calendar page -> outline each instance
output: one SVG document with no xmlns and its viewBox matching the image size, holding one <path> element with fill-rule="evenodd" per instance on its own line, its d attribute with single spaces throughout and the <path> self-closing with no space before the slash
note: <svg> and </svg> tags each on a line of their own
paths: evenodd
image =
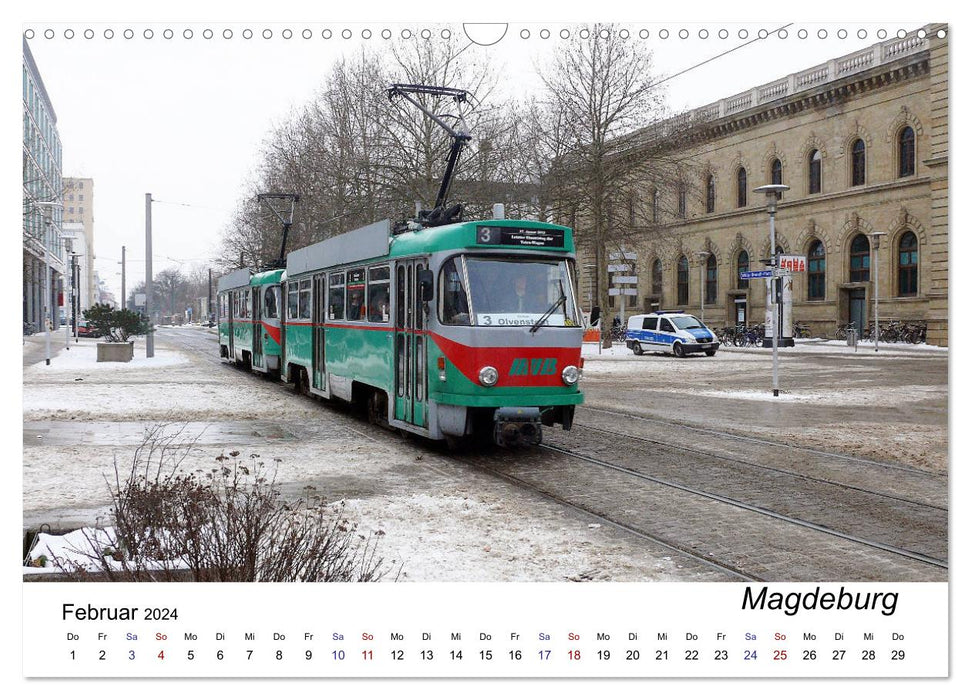
<svg viewBox="0 0 971 700">
<path fill-rule="evenodd" d="M 396 678 L 469 693 L 476 682 L 519 683 L 528 692 L 577 679 L 643 693 L 663 678 L 674 690 L 709 679 L 754 680 L 789 693 L 805 680 L 943 680 L 951 676 L 951 508 L 949 364 L 959 329 L 949 299 L 950 26 L 941 19 L 717 20 L 685 7 L 676 19 L 646 11 L 576 18 L 559 10 L 483 17 L 370 10 L 333 15 L 312 7 L 209 12 L 80 14 L 66 2 L 22 12 L 23 216 L 22 679 L 28 692 L 67 687 L 91 694 L 120 681 L 139 692 L 151 679 L 265 694 L 261 679 L 345 689 Z"/>
</svg>

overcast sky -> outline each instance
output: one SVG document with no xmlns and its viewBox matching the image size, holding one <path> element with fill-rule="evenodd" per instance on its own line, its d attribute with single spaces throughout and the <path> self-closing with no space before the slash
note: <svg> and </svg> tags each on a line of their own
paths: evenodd
<svg viewBox="0 0 971 700">
<path fill-rule="evenodd" d="M 153 194 L 154 269 L 208 263 L 238 201 L 250 193 L 247 182 L 267 132 L 310 98 L 336 59 L 363 46 L 379 49 L 388 43 L 380 34 L 387 29 L 396 37 L 405 29 L 419 42 L 423 28 L 431 31 L 430 41 L 438 41 L 444 25 L 412 23 L 214 22 L 107 23 L 50 21 L 25 23 L 30 45 L 55 110 L 64 153 L 63 175 L 94 178 L 96 270 L 119 295 L 121 246 L 127 246 L 129 286 L 144 279 L 144 194 Z M 630 32 L 629 41 L 643 42 L 653 51 L 657 74 L 671 77 L 665 83 L 670 109 L 694 108 L 869 46 L 904 29 L 915 29 L 919 23 L 792 23 L 782 39 L 777 33 L 758 41 L 760 29 L 771 33 L 788 23 L 681 23 L 617 24 Z M 561 29 L 577 30 L 575 25 L 531 22 L 505 25 L 504 38 L 489 46 L 473 44 L 466 51 L 490 56 L 518 94 L 539 84 L 533 67 L 544 63 L 562 40 Z M 498 29 L 480 26 L 468 31 L 477 39 L 476 31 L 491 41 Z M 446 25 L 464 44 L 469 43 L 461 24 Z M 210 40 L 203 35 L 208 28 L 215 32 Z M 89 28 L 95 38 L 83 38 Z"/>
</svg>

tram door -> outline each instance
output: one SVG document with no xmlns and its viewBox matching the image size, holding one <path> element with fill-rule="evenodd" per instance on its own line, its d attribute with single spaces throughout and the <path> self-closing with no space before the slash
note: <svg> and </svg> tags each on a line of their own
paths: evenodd
<svg viewBox="0 0 971 700">
<path fill-rule="evenodd" d="M 325 319 L 326 305 L 325 301 L 326 285 L 326 275 L 318 275 L 313 278 L 312 292 L 313 296 L 312 306 L 313 350 L 313 377 L 312 381 L 313 387 L 322 391 L 326 390 L 325 341 Z"/>
<path fill-rule="evenodd" d="M 262 296 L 260 287 L 252 287 L 252 294 L 252 366 L 262 369 L 264 367 L 263 348 L 262 305 Z"/>
<path fill-rule="evenodd" d="M 427 267 L 424 260 L 410 260 L 397 263 L 395 273 L 395 401 L 394 418 L 420 426 L 427 426 L 426 399 L 427 392 L 426 361 L 427 351 L 424 330 L 425 322 L 418 284 L 418 273 Z"/>
<path fill-rule="evenodd" d="M 235 319 L 237 314 L 238 294 L 235 292 L 229 292 L 228 297 L 228 311 L 227 315 L 228 329 L 228 356 L 231 361 L 235 360 Z"/>
</svg>

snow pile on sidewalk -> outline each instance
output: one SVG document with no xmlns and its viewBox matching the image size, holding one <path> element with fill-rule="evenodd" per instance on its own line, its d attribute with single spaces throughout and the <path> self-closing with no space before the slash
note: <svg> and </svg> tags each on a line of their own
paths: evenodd
<svg viewBox="0 0 971 700">
<path fill-rule="evenodd" d="M 43 360 L 24 369 L 25 379 L 28 372 L 39 376 L 62 375 L 66 373 L 91 372 L 95 373 L 118 372 L 137 372 L 147 369 L 170 367 L 187 364 L 188 360 L 183 354 L 173 351 L 159 352 L 155 357 L 149 358 L 145 357 L 143 348 L 136 346 L 135 357 L 129 362 L 97 362 L 97 346 L 95 341 L 85 340 L 76 344 L 71 341 L 69 350 L 64 350 L 63 339 L 60 339 L 59 353 L 48 366 Z"/>
<path fill-rule="evenodd" d="M 24 575 L 39 575 L 79 569 L 89 572 L 102 571 L 102 560 L 117 572 L 123 570 L 123 564 L 112 557 L 118 546 L 117 535 L 113 527 L 101 528 L 86 527 L 60 536 L 39 532 L 28 555 L 30 565 L 22 566 Z M 161 562 L 145 561 L 140 563 L 141 568 L 159 570 L 181 568 L 181 562 Z"/>
</svg>

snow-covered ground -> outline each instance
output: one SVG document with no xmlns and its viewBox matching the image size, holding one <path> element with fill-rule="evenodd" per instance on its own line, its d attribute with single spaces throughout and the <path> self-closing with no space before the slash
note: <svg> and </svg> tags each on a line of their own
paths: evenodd
<svg viewBox="0 0 971 700">
<path fill-rule="evenodd" d="M 24 368 L 23 417 L 39 431 L 24 443 L 24 526 L 51 525 L 56 531 L 95 525 L 98 517 L 108 524 L 108 483 L 114 483 L 116 462 L 123 473 L 129 468 L 139 432 L 160 421 L 207 423 L 214 434 L 227 425 L 238 428 L 248 421 L 275 422 L 281 426 L 281 438 L 262 440 L 249 437 L 244 445 L 222 444 L 203 433 L 181 466 L 186 470 L 213 468 L 216 457 L 239 446 L 244 461 L 262 461 L 277 468 L 277 481 L 286 496 L 305 495 L 306 486 L 329 501 L 344 500 L 344 515 L 364 533 L 383 531 L 379 553 L 389 562 L 402 563 L 402 581 L 635 581 L 704 579 L 697 567 L 687 571 L 665 549 L 646 550 L 644 544 L 555 504 L 528 495 L 515 486 L 456 465 L 421 441 L 407 440 L 320 403 L 296 398 L 271 383 L 246 377 L 235 379 L 231 372 L 173 350 L 156 337 L 156 357 L 145 361 L 143 348 L 136 346 L 136 361 L 127 365 L 95 362 L 94 341 L 83 341 L 65 357 L 63 352 L 47 367 L 43 362 Z M 44 444 L 47 426 L 52 433 L 67 429 L 80 431 L 77 444 Z M 117 441 L 103 426 L 114 420 L 131 434 Z"/>
<path fill-rule="evenodd" d="M 795 347 L 779 349 L 779 396 L 773 396 L 771 348 L 722 348 L 712 358 L 697 354 L 683 359 L 655 352 L 637 356 L 622 343 L 605 350 L 592 342 L 583 346 L 585 403 L 588 407 L 623 410 L 730 432 L 771 438 L 806 447 L 833 450 L 861 457 L 895 462 L 943 474 L 948 469 L 948 349 L 924 345 L 881 343 L 878 353 L 870 343 L 855 349 L 835 340 L 797 339 Z"/>
<path fill-rule="evenodd" d="M 794 339 L 795 346 L 777 348 L 779 353 L 790 356 L 810 353 L 841 354 L 857 354 L 868 353 L 875 356 L 896 357 L 916 353 L 947 354 L 948 348 L 925 344 L 895 343 L 881 342 L 878 348 L 872 340 L 860 340 L 856 347 L 847 346 L 846 341 L 816 338 Z M 636 357 L 623 341 L 614 344 L 609 348 L 604 348 L 596 343 L 583 343 L 583 357 Z M 771 356 L 773 348 L 721 346 L 717 352 L 753 354 L 757 355 L 766 354 Z"/>
</svg>

